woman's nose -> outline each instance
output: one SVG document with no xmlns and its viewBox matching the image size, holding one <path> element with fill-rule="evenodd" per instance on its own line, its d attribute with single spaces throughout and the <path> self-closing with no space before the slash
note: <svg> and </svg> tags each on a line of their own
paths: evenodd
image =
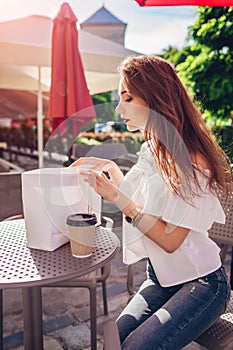
<svg viewBox="0 0 233 350">
<path fill-rule="evenodd" d="M 124 113 L 123 112 L 122 104 L 119 102 L 115 109 L 116 112 L 120 114 Z"/>
</svg>

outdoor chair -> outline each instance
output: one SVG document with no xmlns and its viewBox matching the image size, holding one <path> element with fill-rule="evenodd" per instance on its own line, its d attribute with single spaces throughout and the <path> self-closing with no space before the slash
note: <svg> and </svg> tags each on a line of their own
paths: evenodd
<svg viewBox="0 0 233 350">
<path fill-rule="evenodd" d="M 9 166 L 4 164 L 1 162 L 0 163 L 0 171 L 1 173 L 5 172 L 9 172 L 10 171 L 10 167 Z"/>
<path fill-rule="evenodd" d="M 223 350 L 233 349 L 233 292 L 231 292 L 231 298 L 228 306 L 224 314 L 205 332 L 195 341 L 210 350 L 218 350 L 225 349 Z M 221 192 L 218 193 L 220 201 L 222 205 L 226 215 L 226 223 L 223 225 L 218 223 L 214 223 L 214 224 L 209 232 L 210 236 L 221 248 L 221 256 L 222 262 L 224 262 L 229 247 L 233 248 L 233 184 L 231 184 L 231 189 L 228 198 L 225 198 Z"/>
<path fill-rule="evenodd" d="M 135 154 L 129 153 L 127 149 L 123 143 L 117 142 L 106 142 L 99 145 L 94 146 L 81 144 L 73 144 L 72 149 L 72 153 L 71 157 L 72 161 L 76 160 L 81 157 L 96 157 L 103 158 L 115 161 L 125 175 L 129 170 L 137 161 L 137 157 Z"/>
<path fill-rule="evenodd" d="M 199 344 L 210 350 L 233 350 L 233 292 L 231 292 L 231 299 L 225 312 L 215 321 L 213 325 L 204 332 L 196 341 Z M 220 255 L 223 263 L 229 248 L 233 249 L 233 184 L 230 184 L 231 187 L 230 192 L 226 199 L 220 191 L 219 191 L 218 195 L 226 215 L 226 223 L 224 224 L 214 223 L 209 233 L 210 237 L 220 246 L 221 250 Z M 104 338 L 105 350 L 120 350 L 121 348 L 117 327 L 114 320 L 108 320 L 104 325 Z M 134 284 L 134 270 L 135 264 L 128 265 L 127 280 L 127 289 L 130 295 L 131 299 L 138 288 Z"/>
<path fill-rule="evenodd" d="M 1 197 L 0 206 L 0 221 L 10 216 L 18 214 L 18 213 L 22 213 L 23 208 L 22 207 L 22 196 L 21 181 L 21 177 L 22 171 L 15 171 L 13 172 L 6 172 L 0 173 L 0 199 Z"/>
</svg>

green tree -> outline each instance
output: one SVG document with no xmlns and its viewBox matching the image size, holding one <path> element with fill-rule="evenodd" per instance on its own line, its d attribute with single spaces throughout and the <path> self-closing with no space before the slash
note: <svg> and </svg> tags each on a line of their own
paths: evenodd
<svg viewBox="0 0 233 350">
<path fill-rule="evenodd" d="M 165 50 L 163 52 L 163 57 L 168 60 L 176 66 L 184 62 L 189 54 L 190 54 L 191 48 L 188 46 L 185 47 L 180 50 L 179 49 L 175 47 L 170 46 Z"/>
<path fill-rule="evenodd" d="M 207 110 L 213 115 L 223 118 L 229 118 L 233 108 L 233 39 L 233 7 L 199 7 L 198 12 L 198 18 L 194 25 L 190 27 L 189 31 L 188 38 L 193 40 L 193 45 L 183 51 L 183 54 L 188 56 L 180 64 L 177 59 L 177 71 L 183 82 L 191 88 L 195 97 L 200 101 L 203 110 Z"/>
<path fill-rule="evenodd" d="M 116 121 L 117 119 L 117 115 L 114 108 L 114 103 L 111 92 L 103 92 L 105 93 L 101 93 L 92 95 L 93 102 L 95 106 L 96 114 L 96 118 L 97 122 L 102 122 L 104 123 L 108 121 Z"/>
</svg>

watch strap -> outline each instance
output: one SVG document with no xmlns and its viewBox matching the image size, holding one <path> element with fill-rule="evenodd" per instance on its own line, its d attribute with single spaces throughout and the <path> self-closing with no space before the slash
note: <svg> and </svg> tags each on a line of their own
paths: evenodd
<svg viewBox="0 0 233 350">
<path fill-rule="evenodd" d="M 137 206 L 129 212 L 125 217 L 125 219 L 128 223 L 132 224 L 136 217 L 141 213 L 142 209 L 142 208 Z"/>
</svg>

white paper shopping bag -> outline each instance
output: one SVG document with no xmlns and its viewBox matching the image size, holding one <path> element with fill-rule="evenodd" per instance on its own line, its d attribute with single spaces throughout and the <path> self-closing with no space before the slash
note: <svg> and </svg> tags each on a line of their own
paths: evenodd
<svg viewBox="0 0 233 350">
<path fill-rule="evenodd" d="M 67 216 L 73 213 L 83 212 L 84 213 L 90 212 L 90 205 L 100 224 L 101 220 L 101 198 L 87 183 L 83 181 L 83 177 L 78 172 L 78 168 L 46 168 L 42 169 L 38 169 L 22 173 L 22 193 L 23 205 L 28 247 L 45 250 L 52 251 L 69 241 L 67 236 L 68 230 L 66 224 L 66 220 Z"/>
</svg>

